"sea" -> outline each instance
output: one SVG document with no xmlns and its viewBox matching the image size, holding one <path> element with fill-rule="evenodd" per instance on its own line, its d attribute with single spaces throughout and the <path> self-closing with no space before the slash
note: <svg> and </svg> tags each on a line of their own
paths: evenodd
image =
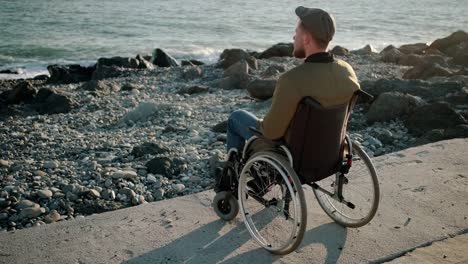
<svg viewBox="0 0 468 264">
<path fill-rule="evenodd" d="M 421 42 L 430 42 L 458 30 L 468 31 L 468 0 L 329 0 L 325 1 L 261 0 L 0 0 L 0 70 L 19 69 L 19 75 L 0 74 L 0 78 L 23 78 L 46 73 L 46 65 L 76 63 L 88 66 L 101 57 L 148 55 L 156 48 L 161 48 L 178 59 L 196 59 L 209 63 L 215 63 L 225 48 L 238 48 L 259 51 L 279 42 L 291 42 L 297 20 L 294 10 L 298 6 L 322 8 L 335 15 L 337 31 L 331 46 L 340 45 L 352 50 L 371 44 L 377 51 L 390 44 L 397 45 Z"/>
</svg>

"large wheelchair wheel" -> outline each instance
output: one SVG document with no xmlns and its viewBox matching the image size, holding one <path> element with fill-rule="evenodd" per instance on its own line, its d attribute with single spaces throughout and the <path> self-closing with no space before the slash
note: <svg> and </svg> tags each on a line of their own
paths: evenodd
<svg viewBox="0 0 468 264">
<path fill-rule="evenodd" d="M 312 189 L 320 205 L 327 215 L 333 219 L 337 223 L 343 226 L 348 227 L 355 228 L 363 226 L 370 222 L 376 213 L 378 207 L 380 196 L 379 185 L 375 169 L 369 157 L 360 146 L 353 142 L 352 147 L 353 154 L 352 165 L 348 173 L 344 175 L 337 174 L 315 183 L 323 189 L 317 188 Z M 337 192 L 339 188 L 339 177 L 345 177 L 341 179 L 342 185 L 342 197 L 345 201 L 341 200 Z"/>
<path fill-rule="evenodd" d="M 262 247 L 274 254 L 288 254 L 297 248 L 300 244 L 304 235 L 307 222 L 306 204 L 303 190 L 299 178 L 283 156 L 270 152 L 260 152 L 249 158 L 242 170 L 239 178 L 238 195 L 240 211 L 243 217 L 244 223 L 247 229 L 255 241 L 259 243 Z"/>
</svg>

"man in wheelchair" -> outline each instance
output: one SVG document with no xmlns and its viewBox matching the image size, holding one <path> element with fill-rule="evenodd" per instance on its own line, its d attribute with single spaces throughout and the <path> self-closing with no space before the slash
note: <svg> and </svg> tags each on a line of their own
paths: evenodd
<svg viewBox="0 0 468 264">
<path fill-rule="evenodd" d="M 240 158 L 246 141 L 255 136 L 262 139 L 263 143 L 274 147 L 279 141 L 287 146 L 296 162 L 294 168 L 300 175 L 302 170 L 306 178 L 304 181 L 309 182 L 330 173 L 335 169 L 336 158 L 342 148 L 346 131 L 346 123 L 354 96 L 360 88 L 355 72 L 349 64 L 341 60 L 334 58 L 332 54 L 326 51 L 335 33 L 335 20 L 330 14 L 320 9 L 299 7 L 294 11 L 299 18 L 295 31 L 293 55 L 297 58 L 305 59 L 304 63 L 282 74 L 279 79 L 272 100 L 271 107 L 263 120 L 244 110 L 233 111 L 228 120 L 227 137 L 227 148 L 228 152 L 224 169 L 217 174 L 215 192 L 231 190 L 237 168 L 233 168 L 234 162 Z M 310 167 L 307 161 L 300 165 L 303 156 L 311 157 L 321 167 Z M 261 192 L 258 180 L 247 183 L 254 191 Z M 253 178 L 267 181 L 266 177 L 259 175 Z M 322 144 L 316 144 L 318 140 Z M 262 172 L 253 171 L 258 174 Z"/>
</svg>

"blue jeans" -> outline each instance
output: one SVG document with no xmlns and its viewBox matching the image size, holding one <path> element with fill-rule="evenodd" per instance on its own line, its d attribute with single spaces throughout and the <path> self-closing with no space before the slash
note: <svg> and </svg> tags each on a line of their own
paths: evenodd
<svg viewBox="0 0 468 264">
<path fill-rule="evenodd" d="M 236 148 L 241 153 L 246 141 L 255 134 L 249 130 L 249 127 L 253 127 L 258 129 L 259 120 L 256 116 L 249 112 L 244 110 L 236 110 L 229 116 L 227 128 L 227 151 L 232 148 Z"/>
</svg>

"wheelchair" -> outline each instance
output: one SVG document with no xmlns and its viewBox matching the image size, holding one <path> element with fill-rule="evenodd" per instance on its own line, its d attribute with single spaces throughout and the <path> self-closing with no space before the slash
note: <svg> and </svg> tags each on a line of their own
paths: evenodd
<svg viewBox="0 0 468 264">
<path fill-rule="evenodd" d="M 253 239 L 266 250 L 274 254 L 284 255 L 294 251 L 301 243 L 306 229 L 307 219 L 307 209 L 303 186 L 310 186 L 320 206 L 328 216 L 338 224 L 346 227 L 355 228 L 363 226 L 370 222 L 377 212 L 380 196 L 377 174 L 370 158 L 360 146 L 349 138 L 346 133 L 346 125 L 353 107 L 358 97 L 362 96 L 369 101 L 373 97 L 358 89 L 348 104 L 332 108 L 326 108 L 308 96 L 302 100 L 290 125 L 291 132 L 287 140 L 271 141 L 267 139 L 258 131 L 253 128 L 254 136 L 247 141 L 241 153 L 233 149 L 229 151 L 228 158 L 218 185 L 224 187 L 215 189 L 216 193 L 212 203 L 214 210 L 219 217 L 226 221 L 233 220 L 240 211 L 246 227 Z M 315 122 L 313 127 L 307 125 L 318 118 L 322 121 Z"/>
</svg>

